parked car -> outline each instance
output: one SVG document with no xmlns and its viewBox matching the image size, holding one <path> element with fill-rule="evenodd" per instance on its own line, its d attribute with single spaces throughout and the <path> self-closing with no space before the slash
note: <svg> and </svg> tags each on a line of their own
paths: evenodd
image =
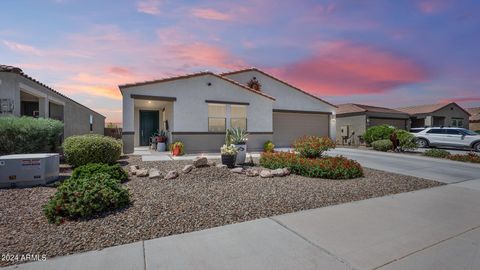
<svg viewBox="0 0 480 270">
<path fill-rule="evenodd" d="M 417 133 L 425 129 L 425 127 L 421 127 L 423 128 L 412 128 L 409 130 L 411 134 L 412 133 Z"/>
<path fill-rule="evenodd" d="M 442 146 L 473 149 L 476 151 L 480 152 L 480 134 L 474 132 L 470 130 L 462 128 L 448 127 L 430 127 L 416 133 L 412 133 L 416 138 L 417 143 L 419 147 Z"/>
</svg>

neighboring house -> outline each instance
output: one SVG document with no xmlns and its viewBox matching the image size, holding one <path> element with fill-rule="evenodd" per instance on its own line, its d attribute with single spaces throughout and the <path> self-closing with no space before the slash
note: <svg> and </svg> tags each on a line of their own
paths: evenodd
<svg viewBox="0 0 480 270">
<path fill-rule="evenodd" d="M 453 102 L 446 104 L 445 103 L 439 104 L 434 104 L 414 106 L 402 108 L 398 108 L 397 110 L 410 114 L 411 118 L 411 128 L 422 127 L 432 127 L 430 126 L 439 127 L 443 126 L 446 127 L 458 127 L 469 128 L 469 119 L 468 121 L 470 115 L 467 111 L 457 104 Z"/>
<path fill-rule="evenodd" d="M 118 86 L 123 96 L 123 140 L 125 153 L 132 153 L 135 146 L 148 145 L 150 136 L 159 129 L 168 131 L 169 143 L 178 140 L 184 142 L 186 152 L 204 152 L 213 151 L 218 152 L 225 139 L 226 128 L 235 127 L 245 128 L 249 134 L 247 146 L 251 150 L 261 150 L 266 141 L 271 140 L 279 147 L 289 147 L 296 138 L 305 135 L 330 136 L 335 139 L 335 106 L 255 68 L 221 74 L 204 72 L 175 77 L 152 81 L 122 85 Z"/>
<path fill-rule="evenodd" d="M 474 131 L 480 131 L 480 107 L 474 107 L 476 108 L 471 108 L 465 109 L 470 113 L 469 122 L 469 129 L 473 130 Z"/>
<path fill-rule="evenodd" d="M 64 122 L 64 138 L 73 135 L 92 133 L 104 134 L 104 129 L 105 117 L 98 113 L 61 94 L 53 89 L 45 85 L 25 74 L 20 68 L 4 65 L 0 65 L 0 116 L 23 116 L 42 117 L 56 119 Z"/>
<path fill-rule="evenodd" d="M 337 143 L 344 144 L 348 143 L 351 144 L 359 144 L 363 143 L 361 137 L 369 127 L 386 124 L 401 129 L 408 130 L 410 125 L 410 116 L 406 113 L 392 109 L 367 105 L 350 103 L 348 104 L 343 104 L 337 105 L 336 124 L 337 132 Z"/>
</svg>

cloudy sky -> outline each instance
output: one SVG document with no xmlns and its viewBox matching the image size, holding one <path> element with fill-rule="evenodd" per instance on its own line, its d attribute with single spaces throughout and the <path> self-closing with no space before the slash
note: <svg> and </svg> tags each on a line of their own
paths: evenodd
<svg viewBox="0 0 480 270">
<path fill-rule="evenodd" d="M 353 102 L 374 105 L 397 107 L 419 104 L 455 101 L 466 107 L 480 105 L 480 1 L 415 0 L 395 1 L 374 0 L 320 1 L 247 0 L 243 1 L 115 0 L 109 1 L 67 0 L 2 1 L 0 12 L 0 63 L 17 66 L 33 77 L 107 116 L 107 121 L 121 122 L 121 95 L 116 85 L 206 70 L 218 72 L 255 66 L 333 103 Z"/>
</svg>

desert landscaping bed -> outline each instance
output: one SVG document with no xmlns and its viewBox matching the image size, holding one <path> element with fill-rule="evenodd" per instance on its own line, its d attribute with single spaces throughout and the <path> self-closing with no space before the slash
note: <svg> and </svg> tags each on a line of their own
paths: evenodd
<svg viewBox="0 0 480 270">
<path fill-rule="evenodd" d="M 310 178 L 294 175 L 272 178 L 250 177 L 243 174 L 230 173 L 229 169 L 213 167 L 196 168 L 187 174 L 180 173 L 178 178 L 169 180 L 144 178 L 133 176 L 124 185 L 129 189 L 133 202 L 131 206 L 122 210 L 104 214 L 88 220 L 68 221 L 60 225 L 49 224 L 40 208 L 56 190 L 51 187 L 0 190 L 0 254 L 44 254 L 48 258 L 165 236 L 193 231 L 265 217 L 297 211 L 432 187 L 442 185 L 438 182 L 384 172 L 364 168 L 365 177 L 348 180 L 331 180 Z M 138 156 L 129 156 L 120 162 L 124 166 L 138 165 L 142 168 L 157 168 L 164 173 L 171 170 L 179 171 L 192 161 L 144 162 Z M 9 262 L 0 261 L 0 266 L 6 266 Z"/>
</svg>

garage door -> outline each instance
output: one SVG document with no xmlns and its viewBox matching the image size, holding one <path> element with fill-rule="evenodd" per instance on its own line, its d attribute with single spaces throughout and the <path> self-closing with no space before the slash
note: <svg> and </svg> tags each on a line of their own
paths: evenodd
<svg viewBox="0 0 480 270">
<path fill-rule="evenodd" d="M 400 129 L 406 129 L 406 120 L 404 119 L 384 118 L 376 118 L 370 117 L 369 120 L 369 126 L 373 126 L 382 125 L 386 124 Z"/>
<path fill-rule="evenodd" d="M 278 147 L 290 147 L 296 138 L 306 135 L 327 136 L 329 135 L 329 115 L 325 114 L 311 113 L 303 113 L 281 112 L 273 112 L 273 133 L 274 144 Z"/>
</svg>

